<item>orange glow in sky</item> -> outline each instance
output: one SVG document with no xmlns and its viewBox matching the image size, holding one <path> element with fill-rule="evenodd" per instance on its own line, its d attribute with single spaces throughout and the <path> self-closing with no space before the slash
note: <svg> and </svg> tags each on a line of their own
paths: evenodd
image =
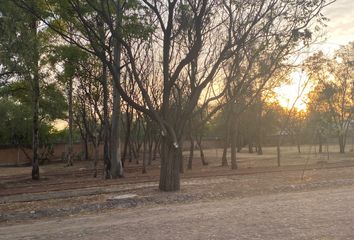
<svg viewBox="0 0 354 240">
<path fill-rule="evenodd" d="M 300 112 L 301 110 L 306 111 L 307 94 L 311 91 L 312 87 L 311 83 L 309 83 L 306 74 L 301 72 L 294 72 L 291 76 L 292 82 L 289 84 L 285 84 L 275 89 L 276 97 L 282 107 L 289 109 L 293 107 Z"/>
<path fill-rule="evenodd" d="M 330 19 L 325 30 L 325 36 L 324 40 L 310 47 L 307 52 L 305 58 L 316 52 L 321 50 L 326 54 L 331 54 L 342 45 L 346 45 L 350 42 L 354 41 L 354 0 L 337 0 L 326 8 L 323 13 L 326 17 Z M 300 93 L 299 92 L 304 88 L 304 84 L 308 81 L 306 75 L 299 72 L 294 72 L 291 77 L 292 81 L 290 84 L 285 84 L 275 89 L 276 97 L 280 104 L 282 106 L 289 109 L 294 105 L 297 110 L 306 110 L 307 95 L 311 90 L 313 86 L 309 83 L 305 88 L 300 97 L 298 97 Z"/>
</svg>

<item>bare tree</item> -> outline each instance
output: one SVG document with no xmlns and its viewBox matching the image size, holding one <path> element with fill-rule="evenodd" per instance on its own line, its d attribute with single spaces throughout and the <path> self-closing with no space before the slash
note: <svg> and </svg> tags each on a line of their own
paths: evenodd
<svg viewBox="0 0 354 240">
<path fill-rule="evenodd" d="M 306 68 L 310 79 L 318 84 L 316 88 L 316 92 L 311 93 L 311 101 L 315 103 L 317 112 L 324 113 L 322 117 L 328 117 L 327 121 L 334 127 L 338 138 L 340 153 L 344 153 L 345 149 L 347 133 L 354 114 L 353 106 L 352 89 L 351 83 L 354 76 L 353 71 L 353 58 L 350 52 L 353 51 L 354 44 L 350 43 L 336 51 L 334 60 L 326 56 L 321 52 L 315 54 L 306 61 Z"/>
<path fill-rule="evenodd" d="M 159 188 L 164 191 L 174 191 L 180 189 L 181 145 L 186 124 L 193 115 L 199 112 L 194 110 L 199 103 L 201 95 L 211 86 L 220 85 L 218 93 L 211 94 L 202 105 L 201 111 L 222 97 L 234 79 L 225 77 L 221 69 L 232 57 L 247 48 L 245 56 L 250 63 L 252 58 L 256 58 L 257 51 L 250 51 L 251 47 L 244 46 L 257 44 L 258 53 L 267 53 L 269 47 L 279 47 L 279 52 L 274 57 L 285 56 L 283 50 L 287 44 L 308 36 L 310 32 L 306 29 L 310 21 L 315 18 L 326 4 L 325 0 L 299 3 L 295 1 L 278 1 L 280 0 L 246 2 L 242 1 L 209 1 L 205 0 L 191 1 L 183 1 L 173 0 L 169 1 L 147 0 L 131 3 L 110 0 L 102 4 L 90 1 L 66 0 L 67 4 L 58 3 L 59 7 L 66 8 L 75 14 L 77 27 L 80 31 L 79 36 L 72 38 L 58 26 L 45 19 L 24 1 L 20 1 L 23 5 L 67 40 L 74 43 L 105 61 L 112 76 L 115 93 L 136 110 L 147 115 L 156 122 L 161 130 L 161 164 Z M 141 93 L 138 103 L 122 86 L 121 77 L 121 52 L 124 52 L 135 83 Z M 154 75 L 147 80 L 139 67 L 153 60 L 152 68 L 160 70 L 159 74 Z M 96 18 L 100 19 L 107 25 L 109 41 L 103 40 L 97 32 Z M 155 100 L 146 83 L 152 81 L 161 88 L 162 95 L 159 101 Z M 258 63 L 264 63 L 260 69 L 270 62 L 274 62 L 271 55 L 262 54 Z M 112 122 L 116 119 L 119 109 L 116 104 L 112 118 Z M 273 70 L 267 67 L 262 70 L 262 74 L 269 75 Z M 138 53 L 142 49 L 149 49 L 142 58 Z M 243 69 L 247 64 L 237 61 L 238 68 Z M 192 77 L 188 77 L 190 67 L 196 69 Z M 134 29 L 139 28 L 143 34 L 138 35 Z M 73 20 L 67 16 L 61 16 L 66 21 Z M 219 107 L 211 112 L 215 112 L 223 106 Z M 56 14 L 49 15 L 55 19 Z M 82 11 L 89 8 L 93 11 Z M 152 54 L 159 57 L 153 59 Z M 276 37 L 280 39 L 270 41 Z M 112 158 L 111 163 L 117 160 Z M 221 79 L 227 79 L 226 83 Z"/>
</svg>

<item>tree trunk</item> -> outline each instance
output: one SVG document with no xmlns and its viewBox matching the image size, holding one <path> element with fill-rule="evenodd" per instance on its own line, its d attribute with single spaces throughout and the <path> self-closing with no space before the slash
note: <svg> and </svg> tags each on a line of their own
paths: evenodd
<svg viewBox="0 0 354 240">
<path fill-rule="evenodd" d="M 263 152 L 262 147 L 260 143 L 258 143 L 257 152 L 258 155 L 263 155 Z"/>
<path fill-rule="evenodd" d="M 131 120 L 132 122 L 131 116 L 134 114 L 130 114 L 129 111 L 129 107 L 128 105 L 126 112 L 126 133 L 125 137 L 123 153 L 122 158 L 122 162 L 124 163 L 126 159 L 128 148 L 130 138 L 131 130 Z"/>
<path fill-rule="evenodd" d="M 153 160 L 156 160 L 157 155 L 160 145 L 160 137 L 155 140 L 155 144 L 153 154 Z"/>
<path fill-rule="evenodd" d="M 111 157 L 110 161 L 111 163 L 110 174 L 112 178 L 123 177 L 123 170 L 120 153 L 119 125 L 120 111 L 120 95 L 117 87 L 121 84 L 121 75 L 120 71 L 121 59 L 121 43 L 116 37 L 114 40 L 114 63 L 115 73 L 113 77 L 113 107 L 112 118 L 111 141 Z M 121 33 L 122 14 L 122 10 L 121 6 L 120 1 L 117 1 L 116 10 L 117 15 L 116 22 L 116 31 L 118 35 Z"/>
<path fill-rule="evenodd" d="M 339 135 L 339 139 L 338 137 L 339 143 L 340 153 L 345 153 L 345 137 L 343 135 Z"/>
<path fill-rule="evenodd" d="M 252 142 L 249 142 L 248 145 L 249 153 L 253 153 L 254 151 L 253 150 L 253 146 Z"/>
<path fill-rule="evenodd" d="M 224 145 L 222 159 L 222 166 L 228 166 L 227 156 L 227 152 L 229 143 L 229 138 L 228 133 L 226 137 L 225 136 Z"/>
<path fill-rule="evenodd" d="M 130 139 L 128 144 L 129 154 L 129 162 L 131 163 L 134 156 L 135 156 L 134 152 L 133 145 L 131 142 L 131 141 Z"/>
<path fill-rule="evenodd" d="M 149 166 L 152 165 L 153 153 L 153 140 L 151 132 L 149 135 L 149 145 L 148 143 L 149 147 L 149 155 L 148 164 Z"/>
<path fill-rule="evenodd" d="M 321 133 L 318 134 L 319 144 L 319 153 L 322 153 L 323 151 L 322 147 L 323 145 L 322 137 Z"/>
<path fill-rule="evenodd" d="M 33 150 L 32 167 L 32 179 L 34 180 L 38 180 L 40 176 L 39 175 L 39 160 L 38 156 L 39 136 L 39 123 L 38 119 L 39 99 L 39 85 L 38 81 L 34 80 L 33 97 L 33 125 L 32 129 L 33 133 L 33 138 L 32 145 Z"/>
<path fill-rule="evenodd" d="M 299 134 L 296 134 L 296 138 L 297 148 L 299 155 L 301 152 L 301 144 Z"/>
<path fill-rule="evenodd" d="M 178 191 L 180 188 L 180 162 L 179 149 L 174 146 L 171 141 L 170 141 L 164 137 L 161 142 L 161 147 L 160 153 L 161 161 L 160 176 L 159 189 L 163 191 Z"/>
<path fill-rule="evenodd" d="M 192 169 L 192 163 L 194 155 L 194 140 L 192 136 L 190 136 L 190 147 L 189 156 L 188 165 L 188 169 Z"/>
<path fill-rule="evenodd" d="M 238 167 L 237 168 L 236 153 L 236 135 L 237 135 L 235 130 L 234 129 L 231 133 L 230 139 L 231 147 L 231 169 L 237 169 Z"/>
<path fill-rule="evenodd" d="M 228 120 L 226 127 L 226 132 L 224 140 L 224 146 L 222 158 L 222 166 L 228 166 L 227 156 L 227 152 L 229 144 L 230 138 L 230 125 Z"/>
<path fill-rule="evenodd" d="M 244 140 L 241 134 L 237 134 L 237 153 L 240 153 L 242 149 L 244 144 Z"/>
<path fill-rule="evenodd" d="M 68 149 L 67 166 L 72 166 L 73 164 L 73 141 L 73 99 L 72 95 L 73 89 L 73 79 L 70 77 L 68 80 L 68 118 L 69 128 Z"/>
<path fill-rule="evenodd" d="M 139 143 L 137 143 L 133 145 L 133 151 L 134 157 L 136 161 L 137 166 L 139 164 L 140 150 Z"/>
<path fill-rule="evenodd" d="M 224 108 L 230 111 L 227 112 L 227 117 L 225 123 L 225 130 L 224 135 L 225 133 L 224 142 L 224 146 L 222 158 L 222 166 L 228 166 L 227 156 L 227 152 L 230 141 L 230 132 L 232 128 L 231 125 L 231 121 L 232 109 L 230 104 L 228 104 L 227 107 Z"/>
<path fill-rule="evenodd" d="M 81 120 L 77 120 L 77 126 L 78 126 L 81 138 L 81 140 L 83 143 L 83 148 L 82 150 L 84 154 L 84 158 L 85 160 L 89 160 L 88 140 L 89 138 L 88 133 L 86 128 L 85 119 L 84 121 L 86 112 L 85 110 L 85 106 L 82 107 L 81 111 L 82 110 L 81 114 L 82 120 L 84 126 L 83 127 L 80 121 Z M 65 161 L 65 157 L 63 158 L 62 156 L 62 160 Z"/>
<path fill-rule="evenodd" d="M 106 166 L 105 171 L 105 176 L 109 176 L 110 164 L 110 154 L 109 150 L 110 134 L 110 130 L 109 113 L 108 108 L 109 96 L 109 92 L 107 74 L 107 68 L 106 64 L 102 61 L 102 77 L 103 97 L 103 125 L 104 144 L 103 155 L 104 165 Z"/>
<path fill-rule="evenodd" d="M 197 143 L 199 148 L 201 160 L 203 165 L 204 166 L 208 165 L 208 162 L 206 161 L 202 145 L 202 138 L 201 135 L 198 139 L 197 137 Z"/>
<path fill-rule="evenodd" d="M 33 56 L 34 65 L 32 81 L 32 105 L 33 109 L 32 116 L 32 145 L 33 154 L 32 161 L 32 179 L 37 181 L 40 177 L 39 172 L 39 158 L 38 154 L 39 142 L 39 100 L 40 96 L 39 75 L 39 52 L 38 45 L 37 42 L 34 48 L 34 58 Z M 31 30 L 33 31 L 33 37 L 36 38 L 37 36 L 37 22 L 35 18 L 32 22 Z"/>
<path fill-rule="evenodd" d="M 85 160 L 88 160 L 89 158 L 88 142 L 88 137 L 86 136 L 84 139 L 84 148 L 85 154 L 84 152 L 85 156 Z"/>
<path fill-rule="evenodd" d="M 123 170 L 121 161 L 120 156 L 119 132 L 119 128 L 120 102 L 120 97 L 116 87 L 112 87 L 114 88 L 113 99 L 113 105 L 112 120 L 111 141 L 111 151 L 110 149 L 111 157 L 110 166 L 109 171 L 112 178 L 122 177 L 123 175 Z"/>
<path fill-rule="evenodd" d="M 99 156 L 99 151 L 98 147 L 96 143 L 93 143 L 94 149 L 94 173 L 93 177 L 96 178 L 98 174 L 98 170 L 97 168 Z"/>
<path fill-rule="evenodd" d="M 281 140 L 279 135 L 277 143 L 277 166 L 280 167 L 281 165 L 281 157 L 280 153 L 281 155 L 280 150 L 280 146 Z"/>
<path fill-rule="evenodd" d="M 146 142 L 144 139 L 143 146 L 142 161 L 143 161 L 142 172 L 142 174 L 145 174 L 146 172 Z"/>
<path fill-rule="evenodd" d="M 184 173 L 184 161 L 183 154 L 182 143 L 181 142 L 179 146 L 180 146 L 178 150 L 180 151 L 178 151 L 179 157 L 180 169 L 180 173 Z"/>
<path fill-rule="evenodd" d="M 262 126 L 263 121 L 262 120 L 262 112 L 263 110 L 262 97 L 263 96 L 259 95 L 258 100 L 258 107 L 257 116 L 258 120 L 257 133 L 257 154 L 259 155 L 263 155 L 262 144 L 263 137 L 262 135 L 263 131 Z"/>
</svg>

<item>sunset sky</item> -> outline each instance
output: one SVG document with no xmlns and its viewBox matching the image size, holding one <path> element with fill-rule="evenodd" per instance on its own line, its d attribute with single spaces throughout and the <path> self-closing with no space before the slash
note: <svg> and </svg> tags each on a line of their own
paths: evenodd
<svg viewBox="0 0 354 240">
<path fill-rule="evenodd" d="M 337 47 L 342 44 L 346 44 L 351 41 L 354 41 L 354 0 L 338 0 L 324 10 L 324 15 L 330 19 L 330 22 L 328 22 L 327 33 L 327 39 L 324 45 L 324 49 L 330 50 Z"/>
<path fill-rule="evenodd" d="M 354 0 L 337 0 L 325 9 L 323 14 L 331 20 L 327 23 L 326 34 L 323 40 L 317 44 L 311 46 L 311 50 L 304 55 L 309 56 L 314 52 L 320 50 L 327 54 L 333 53 L 335 49 L 339 48 L 340 45 L 344 45 L 354 40 Z M 294 103 L 298 96 L 299 89 L 302 89 L 301 84 L 304 84 L 307 80 L 305 75 L 300 73 L 294 73 L 293 78 L 294 80 L 292 84 L 282 86 L 276 90 L 278 95 L 277 98 L 282 106 L 290 108 Z M 295 106 L 298 110 L 306 110 L 306 95 L 310 90 L 309 86 L 303 93 L 303 95 L 296 101 Z M 67 121 L 58 120 L 54 125 L 59 129 L 64 129 L 67 125 Z"/>
<path fill-rule="evenodd" d="M 354 0 L 337 0 L 325 9 L 323 13 L 330 20 L 327 24 L 326 33 L 325 38 L 319 43 L 312 46 L 310 51 L 306 55 L 311 55 L 314 51 L 322 50 L 325 54 L 329 54 L 333 53 L 335 49 L 339 49 L 340 45 L 344 45 L 354 40 Z M 289 85 L 285 85 L 277 89 L 278 99 L 283 107 L 291 107 L 296 99 L 298 95 L 299 84 L 303 84 L 306 80 L 306 76 L 302 76 L 301 74 L 293 74 L 295 75 L 293 83 Z M 300 110 L 306 110 L 306 93 L 311 89 L 307 88 L 302 97 L 295 103 L 296 108 Z"/>
</svg>

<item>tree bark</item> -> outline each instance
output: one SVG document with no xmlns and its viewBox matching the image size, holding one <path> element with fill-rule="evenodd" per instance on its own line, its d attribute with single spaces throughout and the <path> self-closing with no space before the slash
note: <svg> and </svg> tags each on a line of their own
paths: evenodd
<svg viewBox="0 0 354 240">
<path fill-rule="evenodd" d="M 147 151 L 149 151 L 149 155 L 148 164 L 150 166 L 152 165 L 153 153 L 153 139 L 151 131 L 150 130 L 149 137 L 149 141 L 148 146 L 149 150 Z"/>
<path fill-rule="evenodd" d="M 322 136 L 320 132 L 318 133 L 319 147 L 319 153 L 322 153 L 323 151 L 322 145 L 323 146 Z"/>
<path fill-rule="evenodd" d="M 257 154 L 259 155 L 263 155 L 263 152 L 262 147 L 260 143 L 258 143 L 257 150 Z"/>
<path fill-rule="evenodd" d="M 121 161 L 120 156 L 119 132 L 120 102 L 120 97 L 116 87 L 113 87 L 113 104 L 112 121 L 111 140 L 110 149 L 111 147 L 110 154 L 111 152 L 110 166 L 107 166 L 109 170 L 111 179 L 112 178 L 123 177 L 123 170 Z"/>
<path fill-rule="evenodd" d="M 110 166 L 110 162 L 109 155 L 110 155 L 109 148 L 109 141 L 110 137 L 109 130 L 110 130 L 109 121 L 108 104 L 109 98 L 108 85 L 107 72 L 107 68 L 106 64 L 102 61 L 102 78 L 103 98 L 103 148 L 103 161 L 105 166 Z M 106 167 L 105 171 L 105 175 L 108 176 L 109 172 L 106 171 L 108 170 Z"/>
<path fill-rule="evenodd" d="M 281 138 L 279 135 L 277 143 L 277 166 L 280 167 L 281 165 L 281 157 L 280 146 L 281 142 Z"/>
<path fill-rule="evenodd" d="M 133 157 L 135 157 L 134 148 L 133 149 L 133 144 L 130 139 L 128 144 L 129 154 L 129 161 L 131 164 Z"/>
<path fill-rule="evenodd" d="M 250 142 L 248 144 L 248 151 L 249 153 L 253 153 L 254 152 L 253 149 L 253 144 L 254 143 Z"/>
<path fill-rule="evenodd" d="M 146 172 L 146 142 L 144 138 L 143 147 L 143 151 L 142 156 L 143 160 L 142 158 L 143 163 L 142 170 L 142 174 L 145 174 Z"/>
<path fill-rule="evenodd" d="M 96 178 L 98 174 L 98 170 L 97 168 L 99 156 L 99 150 L 97 145 L 95 144 L 97 143 L 93 143 L 94 149 L 94 173 L 93 177 Z"/>
<path fill-rule="evenodd" d="M 183 150 L 181 146 L 182 146 L 182 143 L 180 143 L 179 146 L 180 146 L 178 150 L 180 151 L 178 151 L 179 157 L 180 169 L 180 173 L 184 173 L 184 161 L 183 154 Z"/>
<path fill-rule="evenodd" d="M 339 135 L 338 139 L 339 141 L 340 154 L 341 152 L 342 154 L 345 153 L 345 137 L 343 135 Z"/>
<path fill-rule="evenodd" d="M 73 164 L 73 141 L 73 98 L 72 94 L 73 90 L 73 79 L 70 77 L 68 80 L 68 118 L 69 128 L 68 149 L 67 166 L 72 166 Z"/>
<path fill-rule="evenodd" d="M 297 149 L 299 154 L 301 153 L 301 145 L 300 138 L 299 134 L 296 134 Z"/>
<path fill-rule="evenodd" d="M 87 160 L 89 159 L 88 143 L 88 140 L 87 135 L 84 139 L 84 159 Z"/>
<path fill-rule="evenodd" d="M 159 137 L 155 139 L 155 144 L 153 152 L 153 156 L 152 160 L 156 160 L 158 151 L 160 146 L 160 137 Z"/>
<path fill-rule="evenodd" d="M 188 169 L 192 169 L 192 165 L 194 154 L 194 140 L 192 136 L 190 136 L 190 149 L 189 154 L 188 165 Z"/>
<path fill-rule="evenodd" d="M 163 191 L 176 191 L 180 189 L 180 162 L 179 149 L 174 146 L 172 142 L 164 137 L 161 142 L 161 154 L 160 152 L 161 161 L 160 176 L 159 189 Z"/>
<path fill-rule="evenodd" d="M 202 145 L 202 138 L 200 135 L 199 139 L 197 136 L 197 143 L 199 148 L 201 160 L 203 165 L 204 166 L 208 165 L 208 162 L 206 161 Z"/>
<path fill-rule="evenodd" d="M 222 159 L 222 164 L 220 165 L 224 166 L 228 166 L 227 156 L 227 152 L 229 144 L 229 135 L 228 132 L 226 137 L 225 135 L 224 144 Z"/>
<path fill-rule="evenodd" d="M 244 144 L 244 140 L 242 135 L 240 134 L 238 134 L 237 137 L 237 153 L 240 153 L 242 149 Z"/>
<path fill-rule="evenodd" d="M 110 172 L 111 178 L 123 177 L 123 170 L 120 153 L 120 131 L 119 126 L 121 101 L 119 92 L 118 87 L 121 83 L 121 74 L 120 70 L 121 62 L 121 50 L 122 48 L 121 43 L 117 37 L 114 40 L 114 68 L 116 73 L 113 77 L 113 106 L 112 119 L 111 138 L 111 142 L 110 149 L 111 157 L 110 161 L 111 165 Z M 117 16 L 116 21 L 116 32 L 119 36 L 121 32 L 122 14 L 122 8 L 119 0 L 118 2 L 117 0 L 116 11 Z"/>
<path fill-rule="evenodd" d="M 126 115 L 126 131 L 124 145 L 122 158 L 122 162 L 124 163 L 126 159 L 128 150 L 129 140 L 130 142 L 131 126 L 131 122 L 132 120 L 131 115 L 133 115 L 129 113 L 129 106 L 127 106 Z"/>
<path fill-rule="evenodd" d="M 32 179 L 37 181 L 40 177 L 39 170 L 39 158 L 38 154 L 39 142 L 39 100 L 40 96 L 39 75 L 39 47 L 36 40 L 34 48 L 34 54 L 33 58 L 34 64 L 33 70 L 32 85 L 32 105 L 33 109 L 32 116 L 32 145 L 33 154 L 32 161 Z M 31 29 L 33 33 L 33 37 L 37 39 L 37 20 L 33 18 L 31 25 Z"/>
<path fill-rule="evenodd" d="M 232 130 L 230 138 L 231 148 L 231 169 L 236 169 L 238 168 L 236 158 L 236 138 L 237 136 L 236 131 L 234 128 L 233 131 Z"/>
<path fill-rule="evenodd" d="M 36 75 L 33 80 L 33 125 L 32 129 L 33 133 L 33 137 L 32 146 L 33 150 L 32 167 L 32 179 L 37 181 L 40 177 L 39 172 L 39 159 L 38 155 L 39 137 L 39 122 L 38 118 L 39 102 L 39 83 L 38 79 L 36 80 L 34 79 L 38 77 Z"/>
<path fill-rule="evenodd" d="M 233 111 L 232 106 L 233 105 L 229 104 L 224 108 L 229 112 L 225 113 L 227 114 L 225 122 L 224 142 L 224 146 L 222 158 L 222 166 L 228 166 L 227 156 L 227 152 L 230 142 L 230 133 L 232 129 L 231 122 L 231 116 L 233 115 Z"/>
<path fill-rule="evenodd" d="M 262 144 L 263 136 L 262 122 L 263 124 L 262 117 L 262 113 L 263 109 L 262 98 L 261 93 L 258 98 L 258 107 L 257 116 L 258 120 L 257 133 L 257 154 L 259 155 L 263 155 Z"/>
</svg>

